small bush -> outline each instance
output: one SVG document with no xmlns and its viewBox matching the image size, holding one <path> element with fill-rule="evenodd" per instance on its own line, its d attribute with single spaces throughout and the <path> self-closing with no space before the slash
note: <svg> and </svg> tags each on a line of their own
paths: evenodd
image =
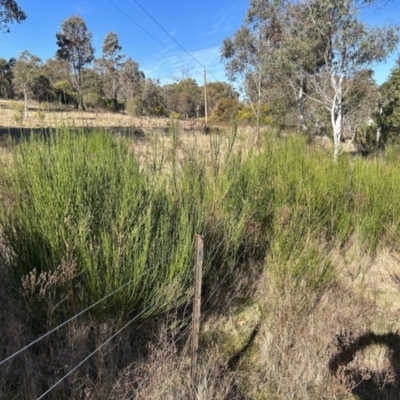
<svg viewBox="0 0 400 400">
<path fill-rule="evenodd" d="M 171 118 L 169 119 L 176 120 L 180 120 L 181 118 L 181 114 L 176 112 L 171 112 L 169 116 Z"/>
<path fill-rule="evenodd" d="M 250 105 L 246 105 L 246 106 L 238 111 L 237 117 L 239 121 L 244 121 L 250 123 L 255 123 L 256 119 L 253 111 L 251 106 Z M 269 115 L 269 109 L 268 105 L 264 104 L 261 105 L 260 116 L 260 124 L 262 125 L 266 125 L 271 124 L 272 120 L 270 116 Z"/>
<path fill-rule="evenodd" d="M 46 115 L 42 110 L 38 110 L 36 114 L 37 117 L 41 124 L 42 123 L 45 121 Z"/>
<path fill-rule="evenodd" d="M 384 137 L 381 137 L 379 144 L 377 141 L 377 135 L 378 129 L 377 125 L 374 124 L 370 125 L 363 125 L 357 128 L 355 137 L 354 144 L 358 152 L 365 153 L 370 153 L 384 148 L 386 143 L 385 142 Z"/>
<path fill-rule="evenodd" d="M 96 93 L 92 93 L 94 92 L 86 94 L 83 97 L 84 104 L 88 107 L 91 108 L 95 108 L 101 105 L 101 97 Z"/>
<path fill-rule="evenodd" d="M 15 122 L 20 125 L 23 123 L 24 119 L 24 110 L 25 112 L 24 104 L 19 102 L 13 102 L 12 104 L 12 108 L 14 112 L 14 114 L 13 114 Z"/>
<path fill-rule="evenodd" d="M 129 99 L 126 103 L 125 108 L 126 112 L 132 117 L 138 117 L 142 116 L 144 111 L 142 101 L 138 98 L 132 98 L 134 99 Z"/>
<path fill-rule="evenodd" d="M 212 111 L 210 118 L 212 121 L 219 122 L 227 122 L 231 120 L 237 114 L 240 109 L 240 105 L 239 101 L 235 98 L 229 97 L 225 97 L 220 99 L 219 99 L 216 105 Z"/>
</svg>

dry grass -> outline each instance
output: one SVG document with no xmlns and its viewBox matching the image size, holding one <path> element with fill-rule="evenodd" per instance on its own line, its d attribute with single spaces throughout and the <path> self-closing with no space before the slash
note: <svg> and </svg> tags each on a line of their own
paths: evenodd
<svg viewBox="0 0 400 400">
<path fill-rule="evenodd" d="M 12 101 L 0 99 L 0 128 L 31 128 L 56 127 L 64 125 L 76 127 L 95 128 L 101 127 L 108 128 L 112 127 L 119 128 L 134 128 L 148 132 L 152 130 L 161 130 L 169 128 L 170 119 L 165 117 L 142 117 L 138 118 L 129 116 L 126 112 L 114 112 L 102 110 L 88 110 L 84 112 L 70 107 L 54 105 L 45 106 L 33 101 L 29 102 L 28 118 L 20 124 L 15 117 L 15 105 L 23 105 L 22 101 Z M 204 122 L 200 120 L 188 119 L 189 120 L 182 119 L 179 124 L 183 132 L 203 131 L 204 127 Z M 242 128 L 243 133 L 249 133 L 253 128 Z M 218 124 L 222 128 L 229 128 L 231 124 Z"/>
<path fill-rule="evenodd" d="M 169 120 L 166 118 L 134 118 L 123 112 L 118 113 L 103 111 L 93 111 L 89 110 L 85 112 L 79 111 L 69 107 L 58 107 L 58 105 L 50 105 L 54 110 L 44 107 L 36 102 L 31 101 L 29 104 L 29 110 L 27 119 L 21 123 L 17 122 L 14 116 L 15 113 L 14 108 L 14 104 L 23 104 L 19 101 L 0 100 L 0 126 L 8 128 L 27 128 L 56 127 L 63 125 L 81 127 L 134 127 L 141 128 L 146 130 L 154 128 L 163 128 L 167 126 Z M 200 123 L 183 121 L 185 129 L 202 129 L 202 124 Z M 40 118 L 38 111 L 44 112 L 44 118 Z"/>
<path fill-rule="evenodd" d="M 341 257 L 343 280 L 326 288 L 323 292 L 311 294 L 288 288 L 283 294 L 269 278 L 267 270 L 259 281 L 256 292 L 251 304 L 233 305 L 220 320 L 211 315 L 202 323 L 201 346 L 197 383 L 193 384 L 190 378 L 190 353 L 187 324 L 182 325 L 177 313 L 130 329 L 104 348 L 56 389 L 49 399 L 172 399 L 226 400 L 241 399 L 257 400 L 266 399 L 394 399 L 393 393 L 398 394 L 399 352 L 395 334 L 384 335 L 399 328 L 399 308 L 386 306 L 379 300 L 380 292 L 374 276 L 377 269 L 383 271 L 383 265 L 389 265 L 391 275 L 396 273 L 396 265 L 382 262 L 388 258 L 387 252 L 374 259 L 365 256 L 361 267 L 353 258 L 359 250 L 347 249 L 353 256 Z M 56 382 L 71 368 L 114 333 L 117 328 L 115 321 L 105 321 L 99 325 L 77 323 L 29 351 L 2 370 L 2 377 L 15 376 L 18 393 L 28 400 L 37 398 L 44 387 Z M 0 321 L 0 353 L 4 354 L 17 349 L 32 339 L 23 327 L 24 315 L 20 314 L 2 285 Z M 379 282 L 395 290 L 389 273 L 380 276 Z M 0 391 L 14 383 L 0 378 Z M 340 361 L 333 373 L 330 366 L 335 358 Z M 374 339 L 364 339 L 365 333 L 374 331 Z M 10 320 L 8 311 L 15 310 L 14 318 Z M 391 260 L 397 260 L 397 254 L 391 254 Z"/>
<path fill-rule="evenodd" d="M 189 155 L 196 157 L 201 157 L 205 155 L 207 160 L 211 160 L 214 147 L 219 146 L 218 158 L 222 163 L 228 153 L 228 140 L 225 132 L 231 131 L 231 125 L 221 124 L 207 131 L 211 134 L 204 135 L 204 123 L 194 120 L 182 120 L 178 121 L 179 131 L 179 136 L 176 149 L 173 149 L 173 142 L 170 132 L 171 120 L 163 117 L 152 118 L 148 117 L 134 118 L 124 112 L 90 111 L 82 112 L 67 107 L 63 111 L 43 110 L 44 118 L 39 118 L 38 113 L 41 109 L 40 104 L 30 101 L 28 118 L 21 123 L 17 122 L 14 116 L 15 112 L 13 108 L 16 103 L 22 105 L 22 102 L 15 102 L 0 99 L 0 156 L 6 157 L 8 153 L 7 149 L 11 143 L 11 137 L 19 137 L 21 129 L 27 134 L 32 130 L 38 129 L 58 128 L 63 126 L 80 127 L 87 129 L 104 129 L 109 130 L 113 133 L 130 137 L 134 139 L 131 143 L 137 157 L 142 164 L 146 161 L 154 162 L 153 158 L 167 154 L 171 157 L 177 157 L 178 162 Z M 253 139 L 254 131 L 252 127 L 246 126 L 239 126 L 233 149 L 246 152 L 253 147 Z M 158 157 L 157 163 L 162 162 Z"/>
</svg>

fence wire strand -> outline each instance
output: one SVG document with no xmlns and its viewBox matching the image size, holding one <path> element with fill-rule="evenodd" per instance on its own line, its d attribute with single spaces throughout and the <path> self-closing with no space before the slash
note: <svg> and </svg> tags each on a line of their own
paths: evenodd
<svg viewBox="0 0 400 400">
<path fill-rule="evenodd" d="M 114 338 L 118 335 L 132 323 L 154 305 L 159 299 L 159 297 L 157 300 L 153 302 L 144 309 L 126 324 L 121 328 L 113 335 L 109 338 L 101 345 L 71 370 L 58 381 L 53 385 L 44 393 L 39 397 L 38 396 L 37 400 L 43 399 L 42 398 L 49 393 L 57 386 L 75 371 L 83 364 L 101 349 L 107 344 Z"/>
<path fill-rule="evenodd" d="M 126 283 L 85 309 L 70 318 L 51 330 L 38 338 L 6 358 L 0 362 L 0 366 L 4 364 L 16 356 L 42 340 L 53 333 L 59 329 L 85 313 L 96 306 L 112 296 L 123 289 L 130 285 L 139 278 L 149 273 L 153 270 L 157 268 L 167 261 L 173 257 L 177 253 L 173 253 L 165 259 L 158 264 L 150 268 L 138 276 Z"/>
</svg>

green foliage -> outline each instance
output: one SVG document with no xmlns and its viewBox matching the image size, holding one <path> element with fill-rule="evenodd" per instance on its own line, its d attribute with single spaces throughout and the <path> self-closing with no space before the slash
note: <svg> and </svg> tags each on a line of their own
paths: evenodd
<svg viewBox="0 0 400 400">
<path fill-rule="evenodd" d="M 163 94 L 160 85 L 160 81 L 151 79 L 148 78 L 143 85 L 143 90 L 141 94 L 141 99 L 143 107 L 143 111 L 145 115 L 150 116 L 162 116 L 166 114 L 165 108 L 163 102 Z"/>
<path fill-rule="evenodd" d="M 77 106 L 78 102 L 78 97 L 71 84 L 68 80 L 62 80 L 57 82 L 53 85 L 53 89 L 54 95 L 57 99 L 59 103 L 66 104 L 72 104 L 76 106 Z"/>
<path fill-rule="evenodd" d="M 41 102 L 45 101 L 50 102 L 52 101 L 53 95 L 51 83 L 47 77 L 41 74 L 35 77 L 34 78 L 32 84 L 32 95 L 35 100 Z"/>
<path fill-rule="evenodd" d="M 18 5 L 15 0 L 0 0 L 0 29 L 4 30 L 7 32 L 9 32 L 8 24 L 15 22 L 19 23 L 26 19 L 26 15 L 22 9 Z"/>
<path fill-rule="evenodd" d="M 256 122 L 256 118 L 251 106 L 252 105 L 246 105 L 246 106 L 239 110 L 237 116 L 237 117 L 239 121 L 243 121 L 255 123 Z M 263 125 L 267 125 L 271 123 L 271 119 L 269 115 L 269 108 L 267 104 L 263 104 L 261 105 L 260 114 L 260 124 Z"/>
<path fill-rule="evenodd" d="M 226 122 L 231 120 L 237 114 L 241 107 L 239 102 L 237 99 L 230 97 L 227 97 L 219 99 L 215 107 L 212 111 L 210 118 L 213 121 L 220 122 L 224 121 Z"/>
<path fill-rule="evenodd" d="M 44 123 L 46 116 L 46 115 L 43 110 L 38 110 L 36 114 L 37 118 L 39 119 L 40 123 Z"/>
<path fill-rule="evenodd" d="M 88 93 L 83 96 L 84 103 L 87 107 L 91 108 L 95 108 L 101 105 L 102 104 L 100 96 L 96 93 L 90 92 L 92 93 Z"/>
<path fill-rule="evenodd" d="M 102 90 L 108 101 L 112 102 L 114 111 L 118 111 L 118 98 L 119 92 L 123 83 L 121 79 L 122 60 L 125 56 L 119 53 L 123 48 L 120 46 L 117 34 L 113 32 L 109 32 L 103 42 L 102 50 L 103 54 L 102 58 L 96 60 L 96 67 L 99 71 L 101 76 Z"/>
<path fill-rule="evenodd" d="M 248 276 L 256 276 L 264 264 L 277 288 L 305 288 L 307 292 L 320 291 L 335 279 L 335 270 L 330 255 L 331 248 L 344 246 L 351 239 L 372 254 L 381 246 L 397 246 L 400 235 L 400 203 L 394 200 L 400 196 L 398 181 L 400 163 L 394 152 L 371 162 L 365 159 L 343 157 L 336 163 L 321 149 L 307 145 L 304 137 L 275 138 L 269 134 L 258 153 L 232 152 L 236 126 L 228 138 L 228 151 L 225 156 L 221 149 L 226 138 L 223 132 L 210 132 L 210 159 L 203 158 L 194 147 L 181 155 L 179 151 L 179 123 L 173 119 L 170 126 L 171 148 L 166 150 L 157 138 L 140 168 L 125 140 L 99 132 L 92 134 L 59 130 L 46 137 L 32 137 L 14 147 L 12 161 L 1 164 L 2 181 L 0 223 L 6 245 L 10 250 L 10 264 L 18 285 L 29 276 L 59 276 L 63 269 L 75 264 L 76 270 L 72 278 L 51 290 L 53 302 L 51 307 L 42 299 L 36 303 L 32 315 L 44 321 L 58 296 L 68 296 L 68 302 L 62 302 L 56 314 L 63 318 L 103 297 L 130 280 L 136 280 L 95 311 L 93 316 L 109 313 L 123 317 L 132 311 L 150 306 L 146 315 L 159 313 L 186 300 L 191 296 L 194 233 L 205 233 L 205 290 L 212 290 L 225 277 L 224 291 L 236 285 L 237 274 L 245 267 Z"/>
<path fill-rule="evenodd" d="M 166 111 L 163 105 L 161 104 L 159 104 L 152 107 L 152 108 L 147 111 L 148 115 L 155 116 L 164 116 L 166 115 Z"/>
<path fill-rule="evenodd" d="M 143 107 L 143 105 L 141 99 L 136 97 L 137 98 L 130 99 L 126 102 L 125 107 L 126 112 L 131 116 L 134 117 L 138 117 L 142 116 L 144 112 Z"/>
<path fill-rule="evenodd" d="M 13 116 L 15 121 L 18 125 L 21 125 L 23 123 L 24 117 L 24 105 L 21 103 L 17 102 L 13 102 L 12 104 L 12 108 L 14 112 Z"/>
<path fill-rule="evenodd" d="M 362 126 L 357 127 L 355 137 L 353 142 L 358 152 L 365 154 L 368 154 L 381 149 L 385 146 L 385 140 L 380 140 L 379 144 L 377 141 L 378 128 L 376 124 L 370 124 L 372 125 L 365 124 L 360 125 Z"/>
<path fill-rule="evenodd" d="M 0 57 L 0 96 L 3 98 L 11 98 L 13 95 L 13 88 L 12 84 L 13 74 L 12 70 L 16 63 L 16 59 L 12 58 L 8 61 Z"/>
<path fill-rule="evenodd" d="M 179 113 L 175 112 L 171 112 L 169 116 L 170 118 L 170 119 L 174 120 L 178 120 L 181 119 L 181 115 Z"/>
<path fill-rule="evenodd" d="M 389 78 L 380 89 L 381 94 L 380 103 L 380 110 L 373 114 L 374 119 L 381 131 L 381 142 L 383 146 L 387 143 L 389 143 L 395 139 L 400 133 L 400 58 L 397 62 L 397 66 L 393 69 Z"/>
<path fill-rule="evenodd" d="M 18 58 L 13 69 L 13 86 L 16 93 L 17 94 L 25 97 L 25 102 L 33 94 L 33 90 L 36 86 L 36 91 L 40 82 L 38 81 L 40 74 L 41 64 L 41 60 L 36 56 L 31 54 L 27 51 L 23 51 Z"/>
<path fill-rule="evenodd" d="M 193 165 L 184 174 L 186 179 L 176 181 L 181 195 L 176 199 L 169 189 L 166 177 L 150 177 L 140 170 L 135 160 L 122 141 L 116 141 L 104 133 L 86 135 L 82 133 L 58 132 L 50 138 L 33 138 L 14 149 L 14 168 L 7 171 L 7 190 L 13 204 L 9 214 L 2 214 L 1 225 L 8 245 L 13 255 L 13 271 L 18 281 L 33 272 L 36 276 L 45 273 L 53 275 L 66 260 L 76 263 L 78 271 L 69 294 L 70 301 L 67 312 L 73 312 L 71 304 L 80 308 L 97 300 L 135 277 L 134 282 L 124 291 L 115 296 L 97 312 L 125 312 L 153 303 L 147 315 L 184 300 L 190 282 L 193 257 L 193 237 L 196 232 L 201 232 L 205 222 L 204 214 L 198 204 L 204 190 L 202 168 Z"/>
<path fill-rule="evenodd" d="M 85 110 L 83 100 L 82 73 L 85 65 L 91 63 L 94 58 L 94 49 L 92 45 L 92 35 L 88 30 L 85 21 L 80 16 L 76 15 L 70 17 L 64 21 L 61 26 L 61 31 L 56 34 L 58 50 L 57 51 L 57 58 L 68 62 L 73 73 L 74 81 L 74 85 L 77 90 L 79 97 L 79 102 L 83 110 Z"/>
</svg>

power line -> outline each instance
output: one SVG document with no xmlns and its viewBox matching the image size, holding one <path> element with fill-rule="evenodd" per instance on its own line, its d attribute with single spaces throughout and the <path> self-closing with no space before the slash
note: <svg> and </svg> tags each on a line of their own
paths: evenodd
<svg viewBox="0 0 400 400">
<path fill-rule="evenodd" d="M 145 9 L 144 9 L 142 5 L 139 4 L 137 0 L 133 0 L 155 23 L 176 43 L 176 44 L 194 60 L 199 64 L 205 69 L 207 68 L 199 61 L 181 45 L 165 28 Z"/>
<path fill-rule="evenodd" d="M 177 45 L 195 61 L 200 65 L 206 70 L 208 69 L 198 60 L 188 51 L 165 29 L 149 12 L 136 0 L 132 0 L 155 22 Z M 212 76 L 217 80 L 213 75 L 211 71 L 209 71 Z"/>
<path fill-rule="evenodd" d="M 133 322 L 158 301 L 159 299 L 156 300 L 149 305 L 131 320 L 120 329 L 113 335 L 88 356 L 72 369 L 52 386 L 44 393 L 39 397 L 38 396 L 37 400 L 40 400 L 70 375 L 84 363 L 119 334 Z"/>
<path fill-rule="evenodd" d="M 138 23 L 129 15 L 119 7 L 112 1 L 108 0 L 109 2 L 110 3 L 124 15 L 129 19 L 137 26 L 142 30 L 154 40 L 166 49 L 172 54 L 179 59 L 184 63 L 188 65 L 187 61 L 183 60 L 180 56 L 175 53 L 169 48 L 160 41 L 154 36 L 150 33 Z M 196 68 L 193 69 L 196 69 L 198 73 L 202 74 L 203 73 Z"/>
</svg>

